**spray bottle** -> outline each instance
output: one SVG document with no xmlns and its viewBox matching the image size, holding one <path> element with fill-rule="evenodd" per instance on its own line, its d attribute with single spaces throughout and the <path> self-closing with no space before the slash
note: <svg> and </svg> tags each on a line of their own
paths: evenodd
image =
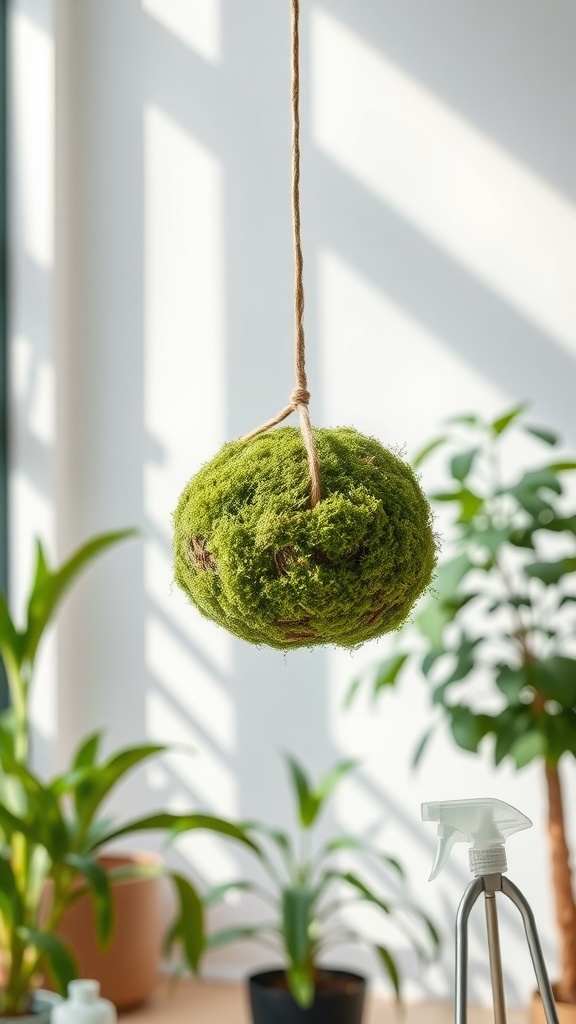
<svg viewBox="0 0 576 1024">
<path fill-rule="evenodd" d="M 108 1000 L 100 997 L 100 985 L 97 980 L 89 979 L 77 979 L 70 982 L 68 986 L 68 998 L 56 1003 L 51 1011 L 50 1024 L 117 1024 L 117 1016 L 115 1006 Z"/>
<path fill-rule="evenodd" d="M 546 1017 L 548 1024 L 558 1024 L 557 1012 L 532 911 L 525 897 L 509 878 L 502 877 L 507 868 L 505 842 L 510 835 L 530 827 L 533 823 L 521 811 L 498 799 L 487 798 L 464 800 L 422 803 L 422 820 L 438 822 L 438 843 L 430 880 L 435 879 L 447 862 L 454 843 L 469 842 L 469 868 L 475 877 L 466 890 L 459 906 L 456 923 L 456 967 L 455 1016 L 456 1024 L 466 1024 L 467 1004 L 467 924 L 470 912 L 482 892 L 484 891 L 495 1024 L 506 1024 L 506 1011 L 496 901 L 496 892 L 501 892 L 516 905 L 522 916 L 528 945 Z"/>
</svg>

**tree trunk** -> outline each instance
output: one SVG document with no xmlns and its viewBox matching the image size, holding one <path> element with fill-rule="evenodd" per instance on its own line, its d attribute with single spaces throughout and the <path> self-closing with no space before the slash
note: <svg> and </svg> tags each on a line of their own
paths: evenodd
<svg viewBox="0 0 576 1024">
<path fill-rule="evenodd" d="M 548 795 L 548 824 L 556 918 L 560 942 L 560 956 L 561 976 L 556 989 L 557 999 L 576 1005 L 576 904 L 574 896 L 570 858 L 565 829 L 561 783 L 557 764 L 553 766 L 547 764 L 545 769 Z"/>
</svg>

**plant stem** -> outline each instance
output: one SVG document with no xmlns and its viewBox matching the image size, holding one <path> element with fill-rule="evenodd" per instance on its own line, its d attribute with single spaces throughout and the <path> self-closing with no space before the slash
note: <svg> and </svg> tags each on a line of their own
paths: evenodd
<svg viewBox="0 0 576 1024">
<path fill-rule="evenodd" d="M 548 824 L 557 925 L 560 937 L 561 963 L 561 975 L 557 990 L 558 1000 L 576 1005 L 576 911 L 569 851 L 566 835 L 561 782 L 558 765 L 546 764 L 545 770 L 548 798 Z"/>
<path fill-rule="evenodd" d="M 29 755 L 29 720 L 28 697 L 28 681 L 22 669 L 11 659 L 4 658 L 11 703 L 15 713 L 16 727 L 14 745 L 14 752 L 17 762 L 24 765 L 28 765 Z"/>
</svg>

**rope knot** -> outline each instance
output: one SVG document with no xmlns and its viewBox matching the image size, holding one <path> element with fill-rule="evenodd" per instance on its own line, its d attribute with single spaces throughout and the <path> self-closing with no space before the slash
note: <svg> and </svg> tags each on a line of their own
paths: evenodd
<svg viewBox="0 0 576 1024">
<path fill-rule="evenodd" d="M 290 397 L 290 404 L 295 409 L 301 406 L 309 407 L 310 395 L 309 391 L 304 388 L 298 386 L 294 388 Z"/>
</svg>

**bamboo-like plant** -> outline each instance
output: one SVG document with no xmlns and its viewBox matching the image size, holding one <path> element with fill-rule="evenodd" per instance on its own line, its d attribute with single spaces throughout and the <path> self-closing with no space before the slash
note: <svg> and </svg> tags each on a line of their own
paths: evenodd
<svg viewBox="0 0 576 1024">
<path fill-rule="evenodd" d="M 273 909 L 271 919 L 261 923 L 226 928 L 208 935 L 206 951 L 233 941 L 248 939 L 262 943 L 284 962 L 287 988 L 299 1006 L 306 1008 L 312 1004 L 316 985 L 329 951 L 346 943 L 363 944 L 371 948 L 399 997 L 401 990 L 401 973 L 396 959 L 388 947 L 368 940 L 346 922 L 345 909 L 357 900 L 372 906 L 380 917 L 391 920 L 404 935 L 422 960 L 437 950 L 439 939 L 435 926 L 408 894 L 404 871 L 398 859 L 351 835 L 338 833 L 315 848 L 312 835 L 314 827 L 338 784 L 357 764 L 353 761 L 341 761 L 325 774 L 317 786 L 313 786 L 304 768 L 290 755 L 286 761 L 296 806 L 297 829 L 295 835 L 260 822 L 247 822 L 244 827 L 255 843 L 254 851 L 266 877 L 265 885 L 239 880 L 218 886 L 205 896 L 205 905 L 210 908 L 230 890 L 252 891 Z M 346 855 L 366 857 L 394 878 L 391 892 L 379 893 L 362 872 L 341 862 Z"/>
<path fill-rule="evenodd" d="M 58 570 L 50 570 L 42 545 L 37 543 L 36 566 L 23 629 L 17 629 L 4 595 L 0 595 L 0 652 L 8 679 L 11 704 L 0 716 L 0 1017 L 25 1013 L 39 975 L 47 972 L 61 992 L 77 972 L 74 956 L 56 932 L 65 910 L 88 890 L 93 896 L 100 944 L 105 945 L 112 935 L 113 926 L 110 884 L 116 877 L 125 877 L 131 869 L 106 872 L 99 861 L 99 852 L 117 837 L 141 831 L 160 830 L 170 836 L 185 830 L 200 828 L 222 833 L 251 845 L 251 841 L 240 827 L 209 815 L 154 813 L 119 825 L 102 815 L 102 805 L 127 772 L 165 750 L 164 745 L 148 744 L 126 748 L 107 758 L 100 756 L 101 734 L 95 733 L 81 742 L 67 771 L 45 782 L 30 767 L 29 699 L 39 645 L 60 601 L 75 578 L 97 555 L 134 533 L 128 530 L 97 536 L 78 549 Z M 180 906 L 173 930 L 181 938 L 188 966 L 196 970 L 204 945 L 203 908 L 200 898 L 188 879 L 174 872 L 166 871 L 174 885 Z M 142 868 L 134 868 L 133 874 L 142 873 Z"/>
<path fill-rule="evenodd" d="M 393 685 L 410 666 L 417 666 L 431 685 L 432 703 L 440 709 L 457 745 L 475 753 L 489 736 L 496 765 L 508 757 L 518 769 L 536 760 L 542 767 L 548 798 L 548 826 L 552 877 L 560 951 L 561 974 L 557 987 L 557 998 L 576 1005 L 576 911 L 560 771 L 576 753 L 576 500 L 566 493 L 565 482 L 576 470 L 574 458 L 541 458 L 529 470 L 505 470 L 502 455 L 509 436 L 522 431 L 549 451 L 559 443 L 556 433 L 527 423 L 523 404 L 488 422 L 476 415 L 462 415 L 448 422 L 446 432 L 428 444 L 414 461 L 416 467 L 438 452 L 446 456 L 451 483 L 447 490 L 431 495 L 431 500 L 451 506 L 455 513 L 447 544 L 449 555 L 439 566 L 433 592 L 416 611 L 413 624 L 397 635 L 391 657 L 354 681 L 349 696 L 368 681 L 376 694 Z M 420 758 L 433 730 L 424 736 L 415 757 Z"/>
</svg>

